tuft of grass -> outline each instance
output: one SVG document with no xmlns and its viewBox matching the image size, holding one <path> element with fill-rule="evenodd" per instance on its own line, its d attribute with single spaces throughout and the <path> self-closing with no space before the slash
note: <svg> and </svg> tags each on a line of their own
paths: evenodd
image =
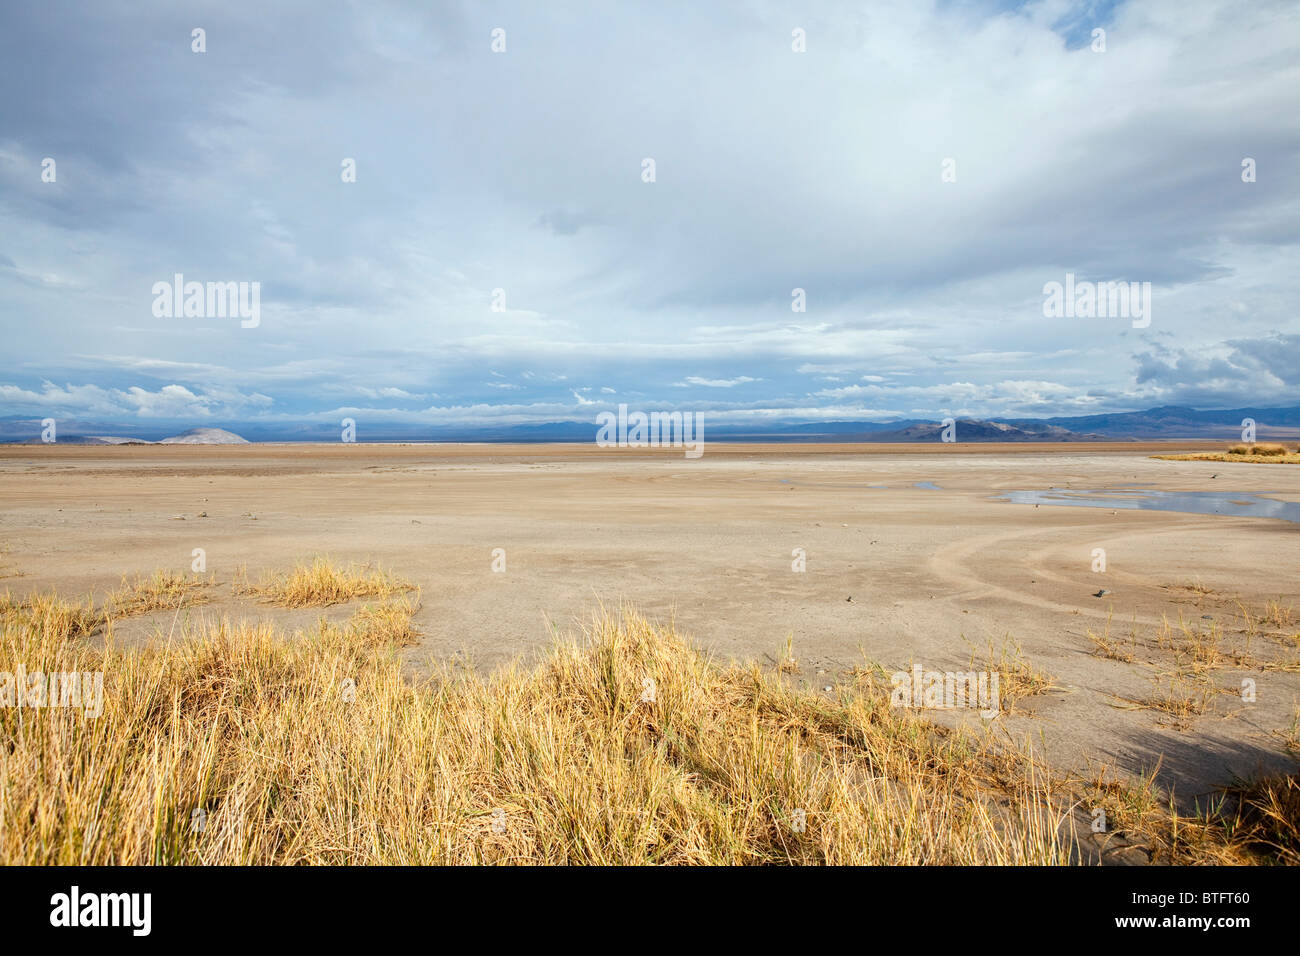
<svg viewBox="0 0 1300 956">
<path fill-rule="evenodd" d="M 1300 755 L 1300 706 L 1293 707 L 1291 723 L 1285 731 L 1274 731 L 1275 734 L 1281 738 L 1288 752 Z"/>
<path fill-rule="evenodd" d="M 114 617 L 124 617 L 161 610 L 175 610 L 187 605 L 191 606 L 207 602 L 205 590 L 215 584 L 215 574 L 205 579 L 197 574 L 190 575 L 166 569 L 158 569 L 148 578 L 137 575 L 130 583 L 124 576 L 120 588 L 108 595 L 108 613 Z"/>
<path fill-rule="evenodd" d="M 54 592 L 30 594 L 25 600 L 16 600 L 7 591 L 0 601 L 0 612 L 7 628 L 13 621 L 21 619 L 28 622 L 46 639 L 59 643 L 89 636 L 99 630 L 106 622 L 106 615 L 94 607 L 93 601 L 89 598 L 83 603 L 68 603 L 62 600 Z"/>
<path fill-rule="evenodd" d="M 1300 865 L 1300 774 L 1268 776 L 1242 783 L 1228 790 L 1228 794 L 1237 800 L 1236 815 L 1231 828 L 1239 844 L 1261 852 L 1273 861 L 1289 865 Z"/>
<path fill-rule="evenodd" d="M 348 630 L 360 640 L 377 647 L 388 645 L 399 646 L 409 646 L 417 643 L 418 633 L 412 623 L 412 618 L 420 606 L 419 600 L 420 594 L 418 589 L 413 597 L 407 596 L 375 605 L 367 604 L 359 608 L 348 623 Z"/>
<path fill-rule="evenodd" d="M 988 641 L 984 666 L 987 671 L 999 674 L 1000 705 L 1004 713 L 1014 713 L 1018 701 L 1046 692 L 1055 684 L 1055 678 L 1032 665 L 1024 655 L 1022 647 L 1008 636 L 1003 639 L 1002 647 L 995 649 L 993 641 Z M 977 664 L 976 654 L 973 649 L 971 657 L 971 668 Z"/>
<path fill-rule="evenodd" d="M 1285 604 L 1280 599 L 1267 602 L 1262 618 L 1263 622 L 1276 631 L 1285 631 L 1293 629 L 1300 623 L 1294 613 L 1294 606 L 1289 603 Z"/>
<path fill-rule="evenodd" d="M 327 558 L 317 556 L 309 565 L 301 563 L 288 572 L 270 576 L 257 586 L 247 585 L 245 573 L 243 588 L 246 592 L 258 595 L 277 605 L 288 607 L 326 606 L 367 597 L 387 598 L 411 590 L 414 586 L 377 567 L 353 564 L 339 567 Z"/>
<path fill-rule="evenodd" d="M 1213 710 L 1214 697 L 1217 692 L 1213 686 L 1207 683 L 1194 681 L 1179 673 L 1168 675 L 1158 675 L 1153 679 L 1154 691 L 1146 700 L 1132 702 L 1161 714 L 1166 722 L 1178 729 L 1186 729 L 1197 719 Z"/>
<path fill-rule="evenodd" d="M 1132 627 L 1127 641 L 1120 637 L 1111 637 L 1111 624 L 1112 614 L 1108 613 L 1105 626 L 1102 634 L 1098 634 L 1091 629 L 1087 630 L 1086 635 L 1093 643 L 1099 655 L 1106 658 L 1130 664 L 1136 660 L 1136 652 L 1139 646 L 1136 631 L 1136 622 Z"/>
<path fill-rule="evenodd" d="M 1255 443 L 1253 444 L 1236 444 L 1229 447 L 1226 454 L 1245 456 L 1260 456 L 1267 457 L 1288 455 L 1289 451 L 1284 445 L 1276 443 Z"/>
<path fill-rule="evenodd" d="M 797 674 L 800 668 L 793 649 L 793 636 L 791 633 L 787 638 L 783 654 L 781 656 L 777 668 L 778 673 L 787 674 Z"/>
</svg>

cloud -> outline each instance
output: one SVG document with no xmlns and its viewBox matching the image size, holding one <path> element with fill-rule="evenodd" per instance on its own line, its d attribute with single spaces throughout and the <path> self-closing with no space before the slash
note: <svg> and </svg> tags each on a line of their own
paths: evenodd
<svg viewBox="0 0 1300 956">
<path fill-rule="evenodd" d="M 566 383 L 604 381 L 600 394 L 668 408 L 688 389 L 716 415 L 821 419 L 962 409 L 978 415 L 1061 414 L 1168 403 L 1244 405 L 1295 400 L 1300 199 L 1300 136 L 1276 118 L 1300 113 L 1300 87 L 1284 68 L 1300 48 L 1300 23 L 1290 2 L 1214 0 L 937 4 L 831 1 L 807 12 L 808 52 L 793 53 L 783 14 L 738 0 L 688 6 L 634 5 L 584 20 L 539 3 L 509 10 L 510 53 L 490 54 L 491 15 L 475 2 L 352 4 L 322 18 L 308 0 L 231 0 L 207 11 L 208 54 L 189 52 L 189 15 L 157 0 L 127 7 L 49 2 L 0 8 L 0 58 L 25 87 L 0 104 L 0 322 L 6 354 L 0 416 L 57 404 L 62 414 L 311 420 L 345 403 L 396 416 L 585 417 L 589 393 Z M 1143 331 L 1118 321 L 1044 320 L 1041 288 L 1069 272 L 1090 279 L 1153 282 L 1153 324 Z M 224 319 L 155 319 L 150 286 L 179 272 L 202 281 L 260 281 L 263 319 L 255 330 Z M 1092 24 L 1108 29 L 1106 53 L 1088 48 Z M 41 181 L 43 157 L 57 159 L 57 182 Z M 356 159 L 357 182 L 341 181 L 343 158 Z M 641 181 L 642 158 L 656 159 L 656 182 Z M 1256 182 L 1239 178 L 1245 156 L 1257 161 Z M 794 288 L 805 289 L 807 312 L 791 311 Z M 493 312 L 493 290 L 505 289 L 509 310 Z M 942 181 L 943 159 L 955 160 L 956 181 Z"/>
<path fill-rule="evenodd" d="M 745 376 L 740 376 L 730 379 L 708 379 L 697 376 L 688 376 L 684 381 L 675 383 L 673 387 L 682 387 L 695 386 L 715 388 L 730 388 L 744 384 L 761 380 Z"/>
<path fill-rule="evenodd" d="M 47 412 L 72 417 L 91 415 L 116 417 L 122 420 L 157 419 L 180 420 L 238 416 L 270 408 L 274 401 L 270 397 L 259 393 L 246 394 L 224 388 L 197 392 L 174 383 L 152 391 L 138 386 L 121 389 L 107 389 L 94 385 L 58 385 L 45 381 L 39 391 L 0 383 L 0 402 L 17 413 Z"/>
</svg>

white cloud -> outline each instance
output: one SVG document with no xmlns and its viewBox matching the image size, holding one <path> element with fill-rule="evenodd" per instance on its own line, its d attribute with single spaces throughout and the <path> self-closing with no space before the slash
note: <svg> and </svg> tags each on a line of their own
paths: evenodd
<svg viewBox="0 0 1300 956">
<path fill-rule="evenodd" d="M 138 58 L 139 44 L 169 50 L 171 25 L 142 8 L 69 20 L 52 58 L 44 14 L 30 4 L 0 10 L 0 58 L 27 81 L 24 102 L 0 103 L 0 320 L 6 359 L 0 415 L 53 406 L 96 416 L 314 416 L 327 405 L 431 403 L 486 416 L 584 414 L 590 391 L 571 392 L 566 382 L 606 381 L 599 394 L 669 405 L 686 388 L 713 390 L 721 413 L 816 418 L 960 405 L 986 414 L 1050 414 L 1160 402 L 1235 405 L 1285 398 L 1296 380 L 1268 357 L 1275 335 L 1294 329 L 1300 211 L 1300 145 L 1282 118 L 1300 112 L 1300 87 L 1288 66 L 1300 56 L 1300 11 L 1289 1 L 1148 0 L 1110 5 L 1048 0 L 1005 10 L 996 5 L 827 2 L 808 13 L 809 53 L 791 54 L 783 15 L 737 0 L 675 8 L 635 5 L 584 21 L 532 4 L 511 13 L 528 56 L 484 56 L 474 4 L 348 6 L 286 47 L 278 38 L 313 8 L 229 0 L 222 14 L 243 42 L 222 48 L 228 75 L 242 78 L 236 94 L 183 57 Z M 1071 271 L 1085 278 L 1151 280 L 1155 297 L 1152 327 L 1043 320 L 1041 287 Z M 177 271 L 198 279 L 262 281 L 263 323 L 152 318 L 150 284 Z M 1109 50 L 1097 55 L 1055 31 L 1100 16 L 1109 30 Z M 345 186 L 320 156 L 358 156 L 359 182 Z M 62 142 L 58 184 L 40 183 L 39 160 Z M 641 154 L 659 159 L 659 182 L 639 182 Z M 1259 181 L 1241 183 L 1239 162 L 1257 158 Z M 807 313 L 790 312 L 794 287 L 806 289 Z M 942 158 L 956 159 L 957 182 L 940 180 Z M 507 290 L 508 312 L 491 311 L 495 288 Z M 50 390 L 42 380 L 95 383 Z M 477 136 L 447 136 L 476 122 Z"/>
<path fill-rule="evenodd" d="M 684 381 L 673 383 L 675 387 L 682 387 L 695 386 L 715 388 L 731 388 L 743 384 L 762 380 L 745 376 L 728 379 L 708 379 L 697 376 L 688 376 Z"/>
</svg>

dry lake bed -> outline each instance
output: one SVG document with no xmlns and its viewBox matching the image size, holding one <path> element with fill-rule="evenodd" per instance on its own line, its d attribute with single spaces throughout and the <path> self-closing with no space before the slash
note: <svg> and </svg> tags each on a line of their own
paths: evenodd
<svg viewBox="0 0 1300 956">
<path fill-rule="evenodd" d="M 7 446 L 0 448 L 0 590 L 98 597 L 128 577 L 164 568 L 189 573 L 197 548 L 219 584 L 280 570 L 322 553 L 340 561 L 376 562 L 420 587 L 419 643 L 403 651 L 413 671 L 450 657 L 487 670 L 547 645 L 552 629 L 577 630 L 598 606 L 629 605 L 684 632 L 716 655 L 775 665 L 791 640 L 800 680 L 826 694 L 854 668 L 969 670 L 995 654 L 1053 679 L 1048 690 L 1025 698 L 997 722 L 1016 737 L 1034 739 L 1054 765 L 1073 770 L 1145 773 L 1159 765 L 1159 781 L 1186 800 L 1260 770 L 1293 769 L 1300 690 L 1300 522 L 1300 467 L 1152 459 L 1152 453 L 1197 450 L 1205 445 L 1119 443 L 1107 445 L 710 445 L 703 458 L 568 445 Z M 218 616 L 310 624 L 320 611 L 280 611 L 234 595 L 224 585 L 201 607 L 121 621 L 113 638 L 140 642 Z M 939 711 L 938 720 L 979 718 Z"/>
</svg>

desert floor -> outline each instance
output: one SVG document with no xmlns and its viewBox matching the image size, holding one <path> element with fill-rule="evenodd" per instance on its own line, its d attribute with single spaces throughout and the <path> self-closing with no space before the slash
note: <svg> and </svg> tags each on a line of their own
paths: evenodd
<svg viewBox="0 0 1300 956">
<path fill-rule="evenodd" d="M 232 595 L 227 585 L 243 565 L 252 579 L 322 553 L 346 561 L 374 561 L 420 586 L 422 643 L 404 651 L 414 671 L 435 657 L 491 669 L 549 643 L 551 629 L 577 629 L 596 606 L 626 603 L 684 631 L 715 654 L 774 665 L 790 637 L 802 680 L 822 694 L 855 666 L 966 670 L 1012 641 L 1032 667 L 1055 677 L 1055 686 L 997 721 L 1016 738 L 1034 740 L 1058 767 L 1143 773 L 1160 764 L 1160 781 L 1186 800 L 1259 770 L 1295 768 L 1285 738 L 1294 737 L 1300 686 L 1298 669 L 1221 666 L 1209 671 L 1210 711 L 1187 721 L 1138 704 L 1183 670 L 1183 663 L 1143 649 L 1132 663 L 1101 657 L 1087 631 L 1154 638 L 1163 616 L 1205 629 L 1216 622 L 1243 647 L 1241 604 L 1257 613 L 1270 601 L 1299 605 L 1300 524 L 1265 518 L 1015 504 L 992 497 L 1007 490 L 1142 488 L 1263 494 L 1300 502 L 1300 467 L 1155 460 L 1147 456 L 1206 445 L 802 446 L 710 445 L 703 458 L 576 446 L 288 445 L 222 446 L 0 446 L 0 587 L 16 595 L 55 588 L 66 597 L 100 596 L 127 576 L 163 568 L 189 572 L 196 547 L 221 586 L 200 608 L 123 620 L 114 627 L 117 641 L 145 641 L 221 615 L 309 626 L 321 611 L 283 611 Z M 1283 634 L 1251 639 L 1270 654 L 1288 645 Z M 1256 701 L 1242 701 L 1242 677 L 1256 680 Z M 792 571 L 793 549 L 804 549 L 806 572 Z M 1091 570 L 1097 547 L 1106 552 L 1106 572 Z M 493 572 L 494 549 L 505 549 L 505 571 Z M 943 711 L 938 719 L 978 719 Z"/>
</svg>

